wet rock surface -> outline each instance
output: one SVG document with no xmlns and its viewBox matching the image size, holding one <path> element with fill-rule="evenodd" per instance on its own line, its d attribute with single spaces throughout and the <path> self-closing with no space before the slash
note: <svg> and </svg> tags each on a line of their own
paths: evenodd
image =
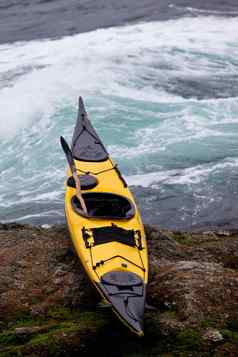
<svg viewBox="0 0 238 357">
<path fill-rule="evenodd" d="M 163 355 L 182 356 L 237 356 L 238 346 L 238 232 L 207 232 L 203 233 L 173 232 L 148 226 L 146 230 L 150 259 L 150 279 L 147 292 L 148 303 L 157 309 L 148 309 L 145 315 L 145 338 L 139 339 L 134 336 L 118 321 L 109 308 L 101 308 L 99 297 L 86 276 L 74 252 L 65 226 L 45 227 L 35 227 L 23 225 L 11 224 L 0 226 L 0 356 L 91 356 L 96 353 L 101 356 L 159 356 Z"/>
</svg>

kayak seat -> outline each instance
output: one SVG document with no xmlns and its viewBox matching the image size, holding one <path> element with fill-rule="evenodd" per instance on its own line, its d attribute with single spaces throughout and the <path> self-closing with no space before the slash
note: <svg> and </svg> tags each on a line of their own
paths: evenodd
<svg viewBox="0 0 238 357">
<path fill-rule="evenodd" d="M 73 196 L 71 202 L 74 211 L 82 216 L 89 218 L 114 219 L 131 219 L 135 214 L 135 209 L 134 205 L 130 200 L 123 196 L 112 193 L 96 192 L 88 192 L 82 194 L 89 214 L 85 214 L 77 197 L 78 196 Z"/>
<path fill-rule="evenodd" d="M 95 176 L 94 176 L 87 174 L 83 174 L 85 175 L 80 175 L 78 176 L 80 180 L 81 188 L 83 190 L 88 190 L 93 188 L 97 186 L 98 182 L 98 181 Z M 73 177 L 74 176 L 72 176 L 68 178 L 67 183 L 68 186 L 74 188 L 76 188 L 75 181 Z"/>
</svg>

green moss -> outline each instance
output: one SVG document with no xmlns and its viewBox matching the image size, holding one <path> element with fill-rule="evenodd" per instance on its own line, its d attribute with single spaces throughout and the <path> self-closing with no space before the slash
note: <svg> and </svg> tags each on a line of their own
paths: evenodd
<svg viewBox="0 0 238 357">
<path fill-rule="evenodd" d="M 60 322 L 70 322 L 68 323 L 76 322 L 83 328 L 99 328 L 107 323 L 106 315 L 101 313 L 97 311 L 81 311 L 78 309 L 71 309 L 67 307 L 57 307 L 59 306 L 52 308 L 48 311 L 47 316 L 47 317 L 57 321 Z"/>
<path fill-rule="evenodd" d="M 231 341 L 235 343 L 238 343 L 238 332 L 235 332 L 227 329 L 223 329 L 222 331 L 221 329 L 221 332 L 224 338 L 227 340 Z"/>
<path fill-rule="evenodd" d="M 64 336 L 74 336 L 78 342 L 78 336 L 99 334 L 109 322 L 105 313 L 94 311 L 84 311 L 82 312 L 78 309 L 72 310 L 66 307 L 57 307 L 49 310 L 47 315 L 40 317 L 34 318 L 29 314 L 21 314 L 17 316 L 16 320 L 11 323 L 8 329 L 3 330 L 0 334 L 0 346 L 7 349 L 9 356 L 17 356 L 18 351 L 25 351 L 23 355 L 29 356 L 27 351 L 32 349 L 37 351 L 43 348 L 47 351 L 47 355 L 57 356 L 59 345 L 64 345 Z M 24 335 L 20 335 L 16 333 L 15 329 L 21 327 L 33 327 L 36 326 L 43 327 L 42 331 L 38 331 L 33 329 Z M 0 356 L 3 356 L 0 351 Z"/>
<path fill-rule="evenodd" d="M 201 337 L 199 332 L 195 330 L 191 329 L 187 329 L 178 333 L 176 336 L 176 349 L 179 351 L 199 351 L 201 344 Z"/>
<path fill-rule="evenodd" d="M 44 343 L 46 343 L 49 339 L 49 337 L 53 334 L 46 333 L 44 334 L 38 334 L 31 338 L 30 342 L 29 343 L 29 344 L 34 345 L 38 345 Z"/>
<path fill-rule="evenodd" d="M 219 327 L 224 324 L 223 323 L 221 319 L 217 317 L 213 316 L 211 316 L 201 321 L 200 325 L 202 329 L 209 328 L 217 328 L 219 325 Z"/>
<path fill-rule="evenodd" d="M 13 320 L 11 324 L 11 325 L 15 327 L 22 326 L 20 327 L 27 326 L 35 325 L 43 319 L 39 318 L 33 318 L 31 314 L 30 313 L 26 313 L 22 312 L 23 313 L 19 313 Z"/>
<path fill-rule="evenodd" d="M 7 331 L 0 333 L 0 346 L 3 346 L 14 345 L 18 344 L 19 341 L 16 336 L 12 333 L 8 331 Z"/>
<path fill-rule="evenodd" d="M 172 238 L 178 242 L 178 243 L 186 245 L 192 245 L 196 244 L 196 243 L 193 238 L 192 235 L 191 235 L 187 233 L 183 233 L 183 234 L 179 232 L 180 233 L 176 233 L 176 232 L 172 234 Z"/>
<path fill-rule="evenodd" d="M 94 327 L 98 329 L 106 325 L 106 323 L 107 325 L 109 320 L 107 320 L 106 314 L 101 313 L 97 312 L 85 312 L 80 315 L 79 322 L 82 325 L 80 326 L 88 327 L 86 328 Z"/>
<path fill-rule="evenodd" d="M 191 329 L 187 329 L 177 332 L 175 331 L 170 333 L 166 336 L 161 334 L 160 325 L 160 320 L 163 316 L 171 319 L 176 318 L 176 311 L 166 311 L 161 314 L 146 313 L 145 318 L 145 329 L 146 333 L 144 338 L 139 339 L 130 333 L 117 319 L 112 313 L 109 314 L 105 311 L 83 311 L 56 306 L 48 311 L 48 315 L 40 318 L 40 322 L 46 324 L 46 329 L 31 334 L 24 340 L 16 338 L 14 334 L 14 328 L 22 323 L 23 326 L 35 323 L 35 327 L 40 325 L 30 316 L 19 316 L 15 323 L 17 323 L 8 330 L 4 331 L 0 334 L 0 345 L 8 348 L 6 352 L 0 354 L 1 357 L 20 357 L 59 356 L 64 357 L 69 356 L 71 352 L 79 353 L 83 356 L 85 355 L 104 354 L 110 356 L 117 346 L 116 352 L 123 357 L 142 357 L 175 356 L 179 357 L 196 356 L 210 356 L 214 355 L 211 350 L 204 351 L 204 343 L 202 342 L 199 330 Z M 232 346 L 238 341 L 238 335 L 236 321 L 229 320 L 225 324 L 223 331 L 220 330 L 224 337 L 224 342 Z M 214 327 L 224 322 L 213 318 L 208 318 L 202 322 L 201 331 L 208 327 Z"/>
<path fill-rule="evenodd" d="M 16 320 L 13 324 L 14 327 L 25 327 L 30 326 L 28 327 L 40 324 L 42 321 L 42 320 L 38 318 L 39 319 L 28 318 L 30 319 L 21 320 L 23 319 Z"/>
<path fill-rule="evenodd" d="M 32 339 L 32 336 L 43 336 L 41 332 L 36 331 L 32 330 L 32 332 L 20 335 L 16 333 L 15 329 L 9 329 L 11 330 L 6 330 L 0 334 L 0 346 L 7 346 L 5 347 L 21 345 L 25 343 L 26 343 Z M 57 325 L 55 325 L 49 324 L 49 326 L 45 325 L 47 326 L 43 329 L 47 331 L 47 332 L 53 330 L 57 330 Z"/>
<path fill-rule="evenodd" d="M 1 348 L 6 347 L 6 352 L 0 352 L 0 357 L 21 356 L 33 356 L 29 351 L 35 350 L 36 352 L 35 356 L 38 356 L 38 352 L 44 348 L 47 352 L 47 356 L 56 356 L 62 348 L 64 344 L 64 338 L 61 342 L 60 334 L 64 333 L 64 337 L 73 332 L 76 333 L 80 333 L 82 328 L 80 324 L 67 322 L 64 322 L 54 326 L 49 326 L 49 330 L 44 333 L 33 333 L 33 335 L 22 337 L 19 339 L 14 333 L 14 331 L 5 333 L 0 335 L 0 344 Z"/>
<path fill-rule="evenodd" d="M 80 315 L 80 312 L 76 310 L 73 310 L 67 307 L 63 306 L 57 306 L 50 308 L 47 313 L 47 317 L 50 318 L 52 318 L 56 320 L 70 320 L 73 318 L 75 318 Z"/>
<path fill-rule="evenodd" d="M 83 313 L 77 321 L 66 321 L 59 323 L 51 328 L 49 330 L 47 333 L 43 333 L 34 335 L 29 342 L 32 345 L 36 345 L 44 343 L 51 341 L 54 337 L 59 335 L 63 333 L 63 334 L 67 335 L 73 333 L 80 333 L 85 331 L 86 330 L 95 330 L 105 325 L 105 321 L 99 319 L 95 319 L 95 313 Z"/>
</svg>

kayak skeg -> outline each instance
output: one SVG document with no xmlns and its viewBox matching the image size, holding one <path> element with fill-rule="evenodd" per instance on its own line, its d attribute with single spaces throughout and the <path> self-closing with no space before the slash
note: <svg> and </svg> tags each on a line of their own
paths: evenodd
<svg viewBox="0 0 238 357">
<path fill-rule="evenodd" d="M 65 185 L 66 192 L 65 197 L 65 208 L 66 218 L 72 241 L 76 251 L 88 276 L 95 286 L 104 300 L 111 306 L 113 310 L 125 325 L 139 336 L 143 336 L 143 322 L 146 292 L 146 287 L 148 280 L 148 258 L 145 234 L 139 211 L 125 180 L 122 176 L 118 168 L 113 162 L 102 142 L 89 120 L 81 97 L 80 96 L 78 115 L 76 125 L 74 130 L 71 148 L 75 164 L 80 181 L 82 194 L 87 208 L 87 214 L 82 208 L 76 194 L 75 183 L 70 170 L 67 171 L 67 179 Z"/>
</svg>

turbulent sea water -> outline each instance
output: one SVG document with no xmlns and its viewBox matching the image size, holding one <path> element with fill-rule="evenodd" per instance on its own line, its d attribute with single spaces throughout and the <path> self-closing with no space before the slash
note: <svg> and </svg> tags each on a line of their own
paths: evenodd
<svg viewBox="0 0 238 357">
<path fill-rule="evenodd" d="M 59 136 L 63 135 L 70 141 L 75 123 L 78 95 L 83 96 L 91 119 L 114 160 L 118 163 L 132 190 L 140 207 L 144 222 L 175 229 L 238 228 L 238 5 L 236 1 L 209 1 L 208 5 L 200 1 L 160 1 L 124 1 L 39 1 L 2 0 L 0 8 L 0 222 L 14 221 L 39 224 L 64 222 L 64 184 L 66 165 L 65 159 L 59 144 Z"/>
</svg>

